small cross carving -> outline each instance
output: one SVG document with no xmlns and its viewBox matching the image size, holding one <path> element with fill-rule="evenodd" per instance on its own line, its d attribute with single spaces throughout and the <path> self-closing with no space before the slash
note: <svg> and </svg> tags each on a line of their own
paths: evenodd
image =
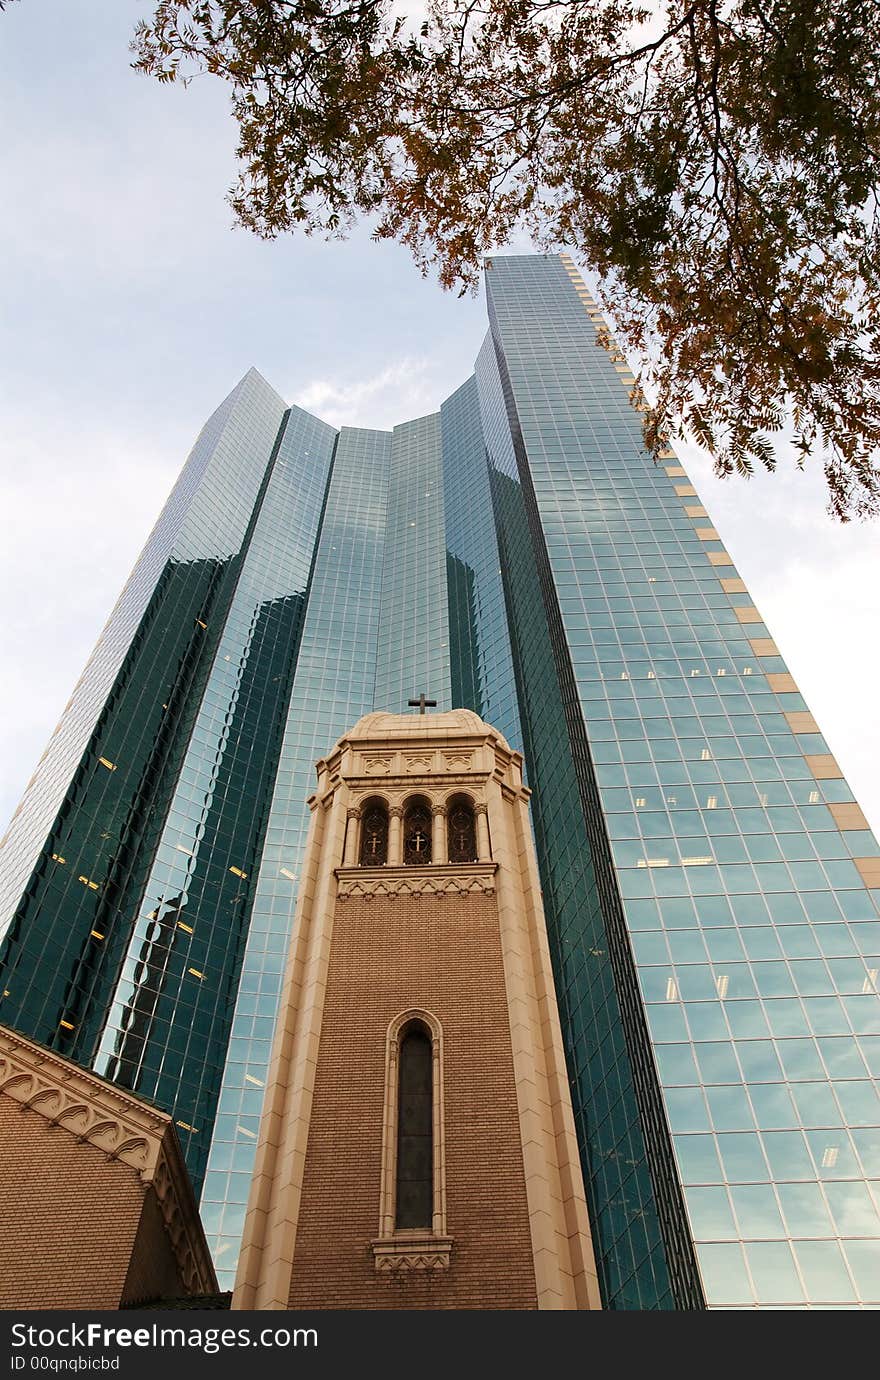
<svg viewBox="0 0 880 1380">
<path fill-rule="evenodd" d="M 412 698 L 408 700 L 409 707 L 419 707 L 420 715 L 424 715 L 427 707 L 436 707 L 437 701 L 426 698 L 425 693 L 421 692 L 418 698 Z"/>
</svg>

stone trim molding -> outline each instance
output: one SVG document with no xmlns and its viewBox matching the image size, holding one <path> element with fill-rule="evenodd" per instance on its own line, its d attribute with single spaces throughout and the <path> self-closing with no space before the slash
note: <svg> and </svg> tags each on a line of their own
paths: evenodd
<svg viewBox="0 0 880 1380">
<path fill-rule="evenodd" d="M 446 1270 L 450 1267 L 453 1237 L 437 1237 L 428 1233 L 411 1233 L 409 1238 L 402 1234 L 393 1238 L 381 1238 L 371 1242 L 376 1272 L 384 1274 L 400 1274 L 415 1270 L 430 1271 Z"/>
<path fill-rule="evenodd" d="M 154 1191 L 185 1288 L 195 1294 L 216 1293 L 216 1279 L 171 1117 L 77 1066 L 64 1057 L 0 1025 L 0 1094 L 18 1102 L 23 1109 L 33 1111 L 80 1142 L 91 1144 L 110 1160 L 119 1160 L 137 1172 L 144 1186 Z"/>
<path fill-rule="evenodd" d="M 401 865 L 370 868 L 365 866 L 337 868 L 336 873 L 339 900 L 354 898 L 372 899 L 377 896 L 393 896 L 416 897 L 423 895 L 443 896 L 453 894 L 459 895 L 494 894 L 497 865 L 492 862 L 467 864 L 428 864 L 423 867 Z"/>
</svg>

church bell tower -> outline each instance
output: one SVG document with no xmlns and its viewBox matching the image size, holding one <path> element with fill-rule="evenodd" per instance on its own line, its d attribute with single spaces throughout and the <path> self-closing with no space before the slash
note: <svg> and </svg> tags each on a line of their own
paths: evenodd
<svg viewBox="0 0 880 1380">
<path fill-rule="evenodd" d="M 494 729 L 469 710 L 424 714 L 369 713 L 321 760 L 271 1064 L 233 1306 L 242 1309 L 588 1309 L 601 1307 L 557 1013 L 521 758 Z"/>
</svg>

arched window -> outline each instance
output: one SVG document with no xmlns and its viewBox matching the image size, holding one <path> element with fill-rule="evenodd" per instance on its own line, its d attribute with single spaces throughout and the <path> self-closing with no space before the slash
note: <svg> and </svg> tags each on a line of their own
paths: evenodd
<svg viewBox="0 0 880 1380">
<path fill-rule="evenodd" d="M 404 842 L 403 857 L 405 865 L 424 865 L 431 862 L 432 816 L 429 805 L 421 800 L 416 800 L 409 805 L 406 811 L 404 822 Z"/>
<path fill-rule="evenodd" d="M 361 866 L 377 866 L 387 863 L 389 820 L 387 808 L 382 801 L 370 801 L 363 811 L 361 831 L 360 862 Z"/>
<path fill-rule="evenodd" d="M 449 1268 L 453 1240 L 446 1233 L 443 1041 L 441 1027 L 435 1016 L 423 1009 L 410 1008 L 391 1020 L 386 1037 L 386 1067 L 378 1237 L 371 1243 L 377 1272 L 405 1268 L 428 1270 Z"/>
<path fill-rule="evenodd" d="M 395 1230 L 432 1229 L 434 1206 L 433 1145 L 433 1059 L 431 1037 L 421 1024 L 413 1023 L 403 1032 L 400 1044 L 399 1065 L 395 1203 Z"/>
<path fill-rule="evenodd" d="M 450 863 L 465 863 L 477 861 L 477 848 L 474 810 L 470 801 L 464 798 L 451 801 L 448 813 L 448 858 Z"/>
</svg>

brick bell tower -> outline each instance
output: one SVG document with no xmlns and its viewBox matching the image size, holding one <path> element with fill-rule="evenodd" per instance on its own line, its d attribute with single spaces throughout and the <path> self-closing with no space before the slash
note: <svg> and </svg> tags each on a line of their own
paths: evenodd
<svg viewBox="0 0 880 1380">
<path fill-rule="evenodd" d="M 318 780 L 269 1077 L 233 1306 L 239 1309 L 588 1309 L 601 1307 L 559 1028 L 521 760 L 497 731 L 467 710 L 425 715 L 421 714 L 367 714 L 317 766 Z"/>
</svg>

